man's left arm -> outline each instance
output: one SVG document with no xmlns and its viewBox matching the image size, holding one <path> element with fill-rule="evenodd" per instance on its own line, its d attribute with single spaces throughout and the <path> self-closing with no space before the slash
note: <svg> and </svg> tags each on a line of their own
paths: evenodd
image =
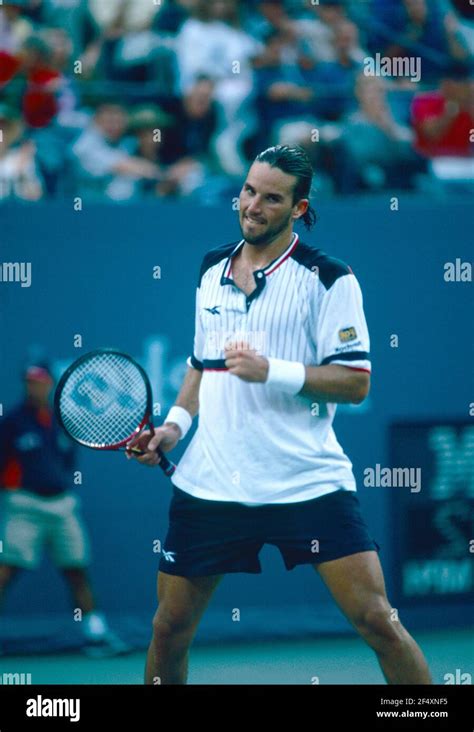
<svg viewBox="0 0 474 732">
<path fill-rule="evenodd" d="M 364 370 L 360 370 L 342 365 L 336 364 L 321 366 L 304 366 L 296 362 L 280 362 L 276 359 L 269 359 L 258 354 L 253 350 L 241 343 L 226 350 L 226 365 L 229 372 L 247 382 L 262 383 L 269 383 L 270 363 L 277 364 L 278 369 L 283 368 L 287 373 L 285 380 L 288 384 L 283 384 L 283 380 L 279 378 L 278 383 L 285 391 L 291 391 L 292 370 L 295 374 L 295 387 L 292 393 L 310 396 L 317 400 L 334 403 L 352 403 L 359 404 L 367 397 L 370 387 L 370 373 Z M 299 374 L 298 367 L 302 375 L 300 382 L 304 379 L 303 386 L 298 385 Z"/>
<path fill-rule="evenodd" d="M 323 401 L 335 403 L 352 403 L 359 404 L 363 402 L 370 390 L 370 373 L 342 365 L 333 364 L 324 366 L 306 366 L 304 386 L 299 393 Z"/>
<path fill-rule="evenodd" d="M 266 383 L 294 395 L 299 394 L 310 396 L 314 399 L 334 403 L 352 403 L 359 404 L 367 397 L 370 387 L 371 364 L 369 359 L 370 345 L 368 329 L 363 309 L 362 293 L 358 282 L 352 272 L 340 276 L 325 292 L 318 303 L 315 319 L 315 344 L 317 351 L 317 365 L 310 365 L 263 356 L 248 348 L 246 343 L 234 343 L 226 351 L 226 365 L 230 372 L 246 381 Z"/>
</svg>

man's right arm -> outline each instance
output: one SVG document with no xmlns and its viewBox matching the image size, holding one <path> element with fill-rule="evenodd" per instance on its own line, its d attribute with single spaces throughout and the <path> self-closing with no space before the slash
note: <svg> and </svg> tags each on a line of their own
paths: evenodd
<svg viewBox="0 0 474 732">
<path fill-rule="evenodd" d="M 175 405 L 186 409 L 192 417 L 197 416 L 199 409 L 199 390 L 202 376 L 202 372 L 192 367 L 189 367 L 184 379 L 183 384 L 176 400 Z"/>
<path fill-rule="evenodd" d="M 181 428 L 175 421 L 165 421 L 162 426 L 155 429 L 155 434 L 150 438 L 150 432 L 143 432 L 133 445 L 138 447 L 145 452 L 142 456 L 127 452 L 127 458 L 133 457 L 142 464 L 153 467 L 159 464 L 160 458 L 156 451 L 158 447 L 164 452 L 172 451 L 182 436 Z M 192 419 L 199 412 L 199 391 L 202 372 L 189 366 L 174 406 L 186 410 Z"/>
<path fill-rule="evenodd" d="M 205 335 L 200 313 L 200 286 L 196 290 L 195 317 L 195 331 L 192 355 L 187 362 L 189 367 L 175 403 L 165 419 L 163 425 L 156 429 L 154 436 L 150 439 L 150 433 L 143 433 L 134 444 L 146 453 L 140 456 L 134 454 L 133 456 L 138 462 L 152 467 L 160 463 L 160 457 L 156 451 L 158 447 L 164 452 L 169 452 L 177 445 L 178 441 L 184 437 L 191 425 L 192 419 L 199 411 L 199 392 L 202 375 L 202 363 Z M 132 457 L 131 453 L 127 452 L 127 457 Z"/>
</svg>

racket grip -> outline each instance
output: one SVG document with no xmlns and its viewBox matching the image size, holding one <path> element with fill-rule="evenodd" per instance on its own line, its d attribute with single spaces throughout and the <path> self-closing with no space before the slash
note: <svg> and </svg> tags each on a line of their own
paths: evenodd
<svg viewBox="0 0 474 732">
<path fill-rule="evenodd" d="M 158 448 L 157 452 L 161 459 L 160 460 L 159 467 L 162 469 L 166 476 L 171 477 L 176 469 L 176 465 L 170 461 L 162 451 Z"/>
</svg>

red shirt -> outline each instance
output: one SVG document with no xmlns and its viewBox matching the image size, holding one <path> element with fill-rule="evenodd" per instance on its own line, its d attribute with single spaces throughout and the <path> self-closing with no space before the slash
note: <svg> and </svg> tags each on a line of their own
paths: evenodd
<svg viewBox="0 0 474 732">
<path fill-rule="evenodd" d="M 21 66 L 21 62 L 19 58 L 5 51 L 0 50 L 0 88 L 10 81 L 17 73 Z"/>
<path fill-rule="evenodd" d="M 439 92 L 428 92 L 417 96 L 413 101 L 412 108 L 412 120 L 416 133 L 416 149 L 421 153 L 429 157 L 444 156 L 456 156 L 467 157 L 472 154 L 472 148 L 469 137 L 474 125 L 474 117 L 465 110 L 461 110 L 452 120 L 441 136 L 437 140 L 430 139 L 425 135 L 420 125 L 425 120 L 441 117 L 445 110 L 446 100 Z"/>
<path fill-rule="evenodd" d="M 27 87 L 22 100 L 22 110 L 24 119 L 30 127 L 40 128 L 48 125 L 57 113 L 58 106 L 55 94 L 54 82 L 61 78 L 61 74 L 55 70 L 48 67 L 39 67 L 27 76 Z M 17 57 L 4 51 L 0 51 L 0 88 L 5 85 L 21 71 L 21 60 Z"/>
</svg>

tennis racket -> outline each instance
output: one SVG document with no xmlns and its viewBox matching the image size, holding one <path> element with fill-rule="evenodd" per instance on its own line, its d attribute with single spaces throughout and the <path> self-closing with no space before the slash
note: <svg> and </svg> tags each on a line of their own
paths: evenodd
<svg viewBox="0 0 474 732">
<path fill-rule="evenodd" d="M 83 355 L 68 368 L 59 380 L 55 393 L 54 406 L 58 421 L 67 434 L 81 445 L 98 450 L 128 450 L 138 454 L 145 454 L 137 447 L 130 447 L 130 443 L 147 427 L 154 433 L 154 427 L 152 421 L 152 392 L 150 383 L 145 370 L 127 354 L 111 349 L 101 349 Z M 157 451 L 161 459 L 159 465 L 168 477 L 174 473 L 176 467 L 158 447 Z"/>
</svg>

